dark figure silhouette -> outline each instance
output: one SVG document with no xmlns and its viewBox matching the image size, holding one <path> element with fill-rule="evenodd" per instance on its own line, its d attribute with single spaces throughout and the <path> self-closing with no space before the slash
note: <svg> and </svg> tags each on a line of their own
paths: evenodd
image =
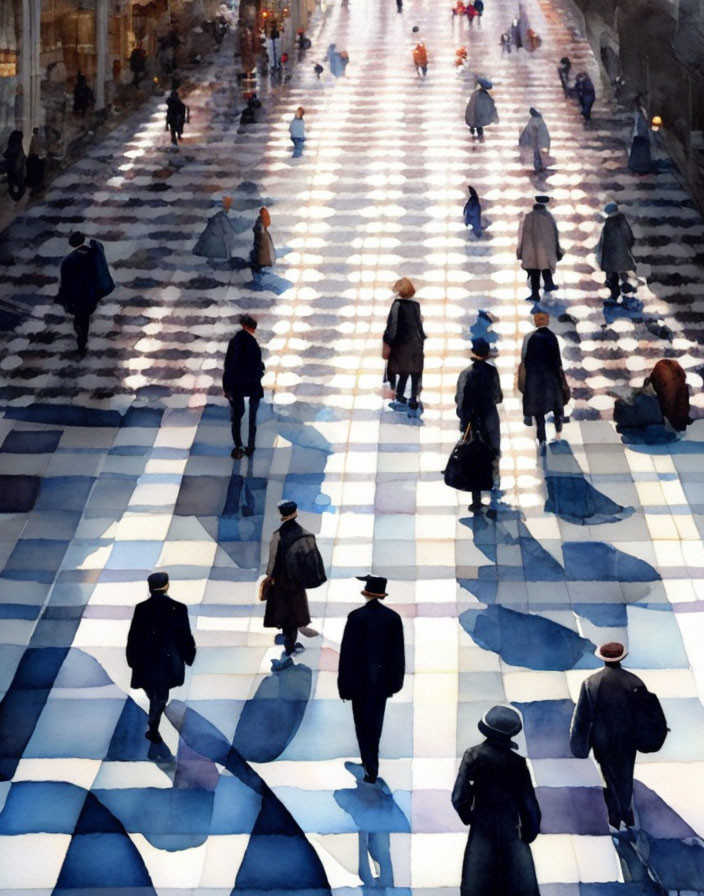
<svg viewBox="0 0 704 896">
<path fill-rule="evenodd" d="M 86 352 L 90 321 L 100 299 L 112 292 L 114 285 L 108 269 L 102 244 L 92 238 L 87 246 L 84 235 L 77 231 L 70 235 L 69 244 L 73 250 L 61 263 L 58 302 L 74 319 L 73 325 L 76 336 L 79 355 L 84 356 Z"/>
<path fill-rule="evenodd" d="M 569 85 L 569 81 L 571 66 L 571 60 L 567 57 L 562 57 L 557 69 L 561 84 L 565 97 L 569 97 L 571 94 L 571 89 Z"/>
<path fill-rule="evenodd" d="M 182 137 L 185 124 L 187 111 L 185 105 L 179 97 L 177 89 L 173 89 L 167 100 L 167 104 L 166 124 L 171 134 L 171 144 L 177 146 L 179 141 Z"/>
<path fill-rule="evenodd" d="M 94 96 L 93 92 L 87 83 L 86 76 L 79 72 L 76 79 L 76 83 L 73 94 L 74 100 L 73 111 L 84 117 L 89 107 L 94 101 Z"/>
<path fill-rule="evenodd" d="M 10 197 L 15 201 L 19 201 L 25 193 L 26 185 L 26 158 L 23 146 L 23 131 L 15 130 L 9 135 L 7 146 L 3 154 Z"/>
<path fill-rule="evenodd" d="M 264 371 L 261 353 L 255 334 L 257 323 L 249 314 L 240 315 L 239 321 L 242 328 L 229 342 L 225 361 L 223 380 L 223 391 L 230 404 L 234 447 L 231 456 L 238 460 L 245 454 L 250 457 L 254 452 L 256 432 L 256 417 L 259 403 L 263 395 L 261 381 Z M 243 452 L 241 433 L 241 423 L 245 408 L 244 397 L 249 398 L 248 440 L 246 448 Z"/>
<path fill-rule="evenodd" d="M 530 425 L 534 417 L 536 422 L 538 442 L 543 446 L 546 440 L 545 414 L 553 412 L 556 437 L 558 439 L 562 429 L 562 421 L 565 399 L 561 356 L 557 339 L 548 326 L 550 319 L 549 313 L 539 311 L 533 315 L 536 330 L 531 334 L 527 335 L 523 343 L 521 364 L 524 374 L 519 370 L 519 389 L 523 394 L 523 412 L 525 425 Z"/>
<path fill-rule="evenodd" d="M 579 103 L 582 116 L 586 122 L 591 121 L 591 110 L 595 100 L 595 90 L 594 85 L 588 74 L 584 72 L 580 72 L 576 77 L 574 88 L 574 93 Z"/>
</svg>

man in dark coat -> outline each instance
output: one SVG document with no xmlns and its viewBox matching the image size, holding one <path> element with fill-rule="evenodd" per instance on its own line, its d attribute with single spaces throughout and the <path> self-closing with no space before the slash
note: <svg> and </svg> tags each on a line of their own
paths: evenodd
<svg viewBox="0 0 704 896">
<path fill-rule="evenodd" d="M 473 138 L 477 137 L 481 142 L 484 138 L 483 133 L 484 127 L 499 121 L 494 100 L 488 91 L 493 88 L 493 84 L 488 78 L 478 77 L 476 81 L 476 86 L 466 106 L 465 119 L 467 125 Z"/>
<path fill-rule="evenodd" d="M 591 748 L 600 767 L 606 786 L 603 790 L 610 825 L 618 830 L 622 821 L 628 828 L 634 825 L 632 803 L 634 767 L 637 749 L 635 740 L 634 721 L 635 690 L 645 686 L 639 678 L 621 667 L 621 662 L 628 653 L 623 644 L 611 641 L 598 648 L 595 655 L 605 663 L 604 669 L 587 678 L 582 685 L 570 728 L 570 744 L 572 752 L 577 758 L 586 758 Z"/>
<path fill-rule="evenodd" d="M 171 144 L 178 146 L 178 141 L 182 138 L 183 130 L 185 125 L 187 112 L 186 106 L 180 98 L 177 89 L 173 89 L 166 102 L 167 107 L 166 124 L 171 134 Z"/>
<path fill-rule="evenodd" d="M 405 671 L 405 661 L 403 628 L 400 615 L 380 603 L 386 596 L 387 579 L 370 575 L 356 578 L 367 583 L 361 593 L 365 598 L 366 604 L 348 614 L 341 645 L 338 672 L 338 691 L 342 700 L 351 699 L 356 734 L 367 783 L 375 783 L 378 775 L 378 751 L 387 699 L 402 689 Z"/>
<path fill-rule="evenodd" d="M 627 272 L 635 270 L 635 262 L 631 252 L 635 239 L 625 216 L 619 209 L 618 204 L 613 201 L 609 201 L 603 209 L 608 216 L 605 221 L 597 249 L 597 256 L 601 269 L 606 275 L 606 284 L 610 291 L 611 301 L 618 301 L 621 296 L 620 280 L 627 283 Z"/>
<path fill-rule="evenodd" d="M 169 584 L 168 573 L 158 572 L 148 576 L 150 597 L 136 606 L 128 636 L 126 651 L 127 662 L 132 671 L 131 688 L 143 688 L 149 699 L 149 725 L 145 737 L 153 743 L 162 743 L 162 738 L 158 731 L 160 719 L 168 701 L 169 689 L 183 684 L 185 675 L 185 664 L 192 665 L 196 654 L 195 642 L 191 634 L 187 606 L 167 596 Z"/>
<path fill-rule="evenodd" d="M 595 100 L 595 90 L 593 82 L 586 72 L 580 72 L 576 77 L 574 88 L 574 93 L 579 103 L 581 113 L 586 123 L 591 120 L 591 110 Z"/>
<path fill-rule="evenodd" d="M 519 389 L 523 394 L 523 405 L 524 423 L 530 426 L 534 417 L 536 422 L 538 442 L 544 447 L 546 439 L 545 414 L 552 412 L 554 416 L 555 438 L 560 439 L 565 399 L 563 388 L 563 373 L 559 345 L 556 337 L 549 327 L 550 317 L 547 312 L 538 311 L 532 316 L 537 330 L 525 337 L 522 348 L 521 365 L 523 373 L 519 368 Z"/>
<path fill-rule="evenodd" d="M 500 427 L 497 406 L 503 399 L 498 373 L 495 367 L 487 362 L 490 352 L 490 346 L 484 338 L 472 339 L 471 357 L 474 363 L 459 375 L 455 397 L 457 414 L 460 420 L 460 431 L 464 432 L 468 425 L 491 449 L 494 455 L 494 482 L 498 484 L 498 462 L 500 455 Z M 470 510 L 477 510 L 481 508 L 481 491 L 473 491 Z"/>
<path fill-rule="evenodd" d="M 223 377 L 223 390 L 231 408 L 232 434 L 234 445 L 231 456 L 238 460 L 245 454 L 249 457 L 254 453 L 256 432 L 256 417 L 259 403 L 263 396 L 261 381 L 265 369 L 262 360 L 261 350 L 255 336 L 257 321 L 248 314 L 242 314 L 239 319 L 242 329 L 229 341 L 225 362 Z M 242 450 L 241 423 L 245 410 L 244 398 L 249 397 L 248 441 L 246 449 Z"/>
<path fill-rule="evenodd" d="M 531 851 L 528 844 L 535 840 L 540 830 L 541 814 L 525 759 L 513 752 L 518 746 L 510 739 L 522 730 L 521 718 L 511 706 L 498 705 L 491 708 L 478 723 L 479 730 L 487 739 L 482 743 L 467 750 L 464 754 L 452 794 L 452 803 L 463 823 L 471 826 L 464 856 L 460 894 L 467 896 L 540 896 Z"/>
<path fill-rule="evenodd" d="M 102 296 L 97 277 L 96 253 L 103 253 L 102 245 L 96 240 L 90 240 L 90 244 L 86 244 L 84 234 L 77 231 L 70 234 L 69 243 L 73 251 L 63 259 L 60 269 L 60 282 L 58 300 L 68 313 L 72 314 L 74 319 L 73 325 L 76 336 L 78 353 L 81 357 L 85 356 L 87 349 L 87 341 L 91 316 Z"/>
</svg>

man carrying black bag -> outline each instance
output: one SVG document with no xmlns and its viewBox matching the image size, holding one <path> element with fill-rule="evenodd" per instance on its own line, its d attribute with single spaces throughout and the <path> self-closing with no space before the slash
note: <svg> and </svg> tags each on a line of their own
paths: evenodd
<svg viewBox="0 0 704 896">
<path fill-rule="evenodd" d="M 476 512 L 482 509 L 481 491 L 498 487 L 498 463 L 500 455 L 500 427 L 497 406 L 503 399 L 497 369 L 486 361 L 491 350 L 488 342 L 482 338 L 472 339 L 471 357 L 474 364 L 460 374 L 455 398 L 461 431 L 471 435 L 471 441 L 464 440 L 453 450 L 453 458 L 458 452 L 467 468 L 465 474 L 466 484 L 454 485 L 446 479 L 452 460 L 448 464 L 445 478 L 448 485 L 472 492 L 472 502 L 468 509 Z"/>
<path fill-rule="evenodd" d="M 60 269 L 60 282 L 58 301 L 67 312 L 73 315 L 78 354 L 83 358 L 86 354 L 90 319 L 96 308 L 99 300 L 112 292 L 115 286 L 109 271 L 102 244 L 92 238 L 86 246 L 84 233 L 77 231 L 70 234 L 69 243 L 73 251 L 63 259 Z"/>
</svg>

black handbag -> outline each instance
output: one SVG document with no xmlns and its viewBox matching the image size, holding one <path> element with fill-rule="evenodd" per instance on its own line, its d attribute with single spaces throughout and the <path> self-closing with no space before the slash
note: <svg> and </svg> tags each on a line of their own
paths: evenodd
<svg viewBox="0 0 704 896">
<path fill-rule="evenodd" d="M 493 486 L 493 453 L 491 449 L 481 438 L 474 435 L 470 424 L 468 425 L 462 437 L 455 446 L 448 460 L 444 474 L 444 481 L 449 487 L 465 491 L 489 491 Z"/>
</svg>

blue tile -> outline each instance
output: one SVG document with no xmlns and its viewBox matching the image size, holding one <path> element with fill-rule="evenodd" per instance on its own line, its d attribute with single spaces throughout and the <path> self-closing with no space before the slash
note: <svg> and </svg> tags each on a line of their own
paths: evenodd
<svg viewBox="0 0 704 896">
<path fill-rule="evenodd" d="M 82 511 L 95 480 L 94 477 L 66 476 L 64 477 L 51 477 L 43 479 L 36 504 L 37 510 L 59 510 Z"/>
<path fill-rule="evenodd" d="M 103 759 L 110 742 L 113 730 L 123 708 L 123 701 L 116 699 L 91 699 L 48 699 L 25 751 L 25 757 L 35 758 L 68 756 L 80 758 Z"/>
<path fill-rule="evenodd" d="M 63 433 L 63 430 L 46 431 L 26 430 L 17 430 L 13 429 L 7 436 L 0 448 L 0 452 L 9 453 L 31 454 L 42 453 L 53 453 L 56 449 Z"/>
<path fill-rule="evenodd" d="M 124 541 L 115 543 L 107 562 L 104 568 L 112 570 L 150 570 L 156 565 L 164 544 L 159 541 Z"/>
<path fill-rule="evenodd" d="M 18 475 L 8 475 L 0 474 L 0 513 L 25 513 L 31 511 L 35 504 L 40 490 L 41 480 L 38 476 Z"/>
<path fill-rule="evenodd" d="M 3 811 L 0 815 L 0 835 L 15 835 L 31 833 L 73 833 L 76 823 L 85 801 L 86 793 L 84 789 L 65 782 L 43 781 L 24 781 L 12 783 Z"/>
</svg>

